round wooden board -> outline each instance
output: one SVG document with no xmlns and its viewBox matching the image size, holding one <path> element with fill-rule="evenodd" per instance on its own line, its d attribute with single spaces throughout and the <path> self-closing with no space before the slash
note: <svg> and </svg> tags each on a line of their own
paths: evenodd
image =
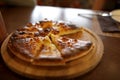
<svg viewBox="0 0 120 80">
<path fill-rule="evenodd" d="M 1 54 L 4 61 L 9 68 L 13 71 L 19 74 L 30 78 L 39 79 L 45 79 L 49 78 L 54 79 L 58 78 L 65 79 L 73 78 L 84 74 L 93 69 L 98 64 L 102 57 L 104 48 L 103 45 L 103 44 L 100 38 L 94 33 L 87 29 L 84 29 L 84 33 L 90 37 L 88 38 L 94 42 L 94 47 L 92 51 L 86 55 L 82 57 L 79 58 L 79 59 L 69 62 L 64 66 L 54 67 L 45 67 L 35 66 L 28 64 L 27 64 L 16 59 L 16 57 L 12 56 L 10 56 L 7 50 L 7 44 L 9 39 L 11 35 L 8 36 L 3 43 L 1 47 Z"/>
</svg>

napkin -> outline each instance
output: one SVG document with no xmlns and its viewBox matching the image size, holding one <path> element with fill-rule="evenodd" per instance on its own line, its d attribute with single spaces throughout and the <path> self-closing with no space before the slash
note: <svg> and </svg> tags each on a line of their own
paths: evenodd
<svg viewBox="0 0 120 80">
<path fill-rule="evenodd" d="M 100 26 L 103 32 L 120 32 L 120 27 L 119 29 L 120 25 L 120 22 L 118 22 L 114 20 L 109 16 L 97 16 Z"/>
</svg>

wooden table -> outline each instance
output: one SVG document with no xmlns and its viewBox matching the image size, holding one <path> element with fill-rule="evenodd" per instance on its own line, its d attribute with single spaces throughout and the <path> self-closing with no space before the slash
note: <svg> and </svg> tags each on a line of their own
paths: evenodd
<svg viewBox="0 0 120 80">
<path fill-rule="evenodd" d="M 35 23 L 36 22 L 42 20 L 46 18 L 49 20 L 61 20 L 71 22 L 74 24 L 76 24 L 78 26 L 83 26 L 92 30 L 98 34 L 102 40 L 104 45 L 104 54 L 102 59 L 98 66 L 94 69 L 88 73 L 82 76 L 80 76 L 74 79 L 83 80 L 120 80 L 120 43 L 120 34 L 113 34 L 109 33 L 107 34 L 100 31 L 100 26 L 96 16 L 91 16 L 87 15 L 86 17 L 84 16 L 78 16 L 78 13 L 94 13 L 94 11 L 90 10 L 80 9 L 66 8 L 54 7 L 40 6 L 36 6 L 32 8 L 24 7 L 1 7 L 0 10 L 1 10 L 8 34 L 9 34 L 18 28 L 23 27 L 29 22 Z M 19 75 L 13 72 L 7 68 L 3 61 L 1 55 L 0 58 L 0 80 L 26 80 L 26 78 Z"/>
</svg>

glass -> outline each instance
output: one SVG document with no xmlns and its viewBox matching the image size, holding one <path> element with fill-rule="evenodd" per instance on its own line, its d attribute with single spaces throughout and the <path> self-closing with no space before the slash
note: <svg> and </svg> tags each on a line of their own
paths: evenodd
<svg viewBox="0 0 120 80">
<path fill-rule="evenodd" d="M 5 25 L 1 12 L 0 13 L 0 47 L 3 41 L 7 35 L 7 33 Z"/>
</svg>

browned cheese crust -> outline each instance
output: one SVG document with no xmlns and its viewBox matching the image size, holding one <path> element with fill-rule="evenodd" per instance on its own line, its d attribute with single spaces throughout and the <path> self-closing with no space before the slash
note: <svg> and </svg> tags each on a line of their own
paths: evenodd
<svg viewBox="0 0 120 80">
<path fill-rule="evenodd" d="M 68 24 L 61 22 L 55 22 L 47 20 L 43 20 L 45 21 L 41 21 L 38 23 L 34 24 L 34 25 L 30 23 L 28 24 L 24 27 L 20 29 L 18 29 L 14 32 L 13 33 L 9 40 L 8 45 L 8 50 L 11 52 L 10 55 L 14 55 L 17 58 L 21 60 L 29 63 L 33 65 L 46 66 L 55 66 L 65 65 L 66 62 L 74 60 L 83 56 L 90 52 L 93 48 L 93 44 L 92 41 L 88 40 L 80 40 L 81 35 L 83 35 L 83 28 L 79 28 L 74 25 Z"/>
</svg>

